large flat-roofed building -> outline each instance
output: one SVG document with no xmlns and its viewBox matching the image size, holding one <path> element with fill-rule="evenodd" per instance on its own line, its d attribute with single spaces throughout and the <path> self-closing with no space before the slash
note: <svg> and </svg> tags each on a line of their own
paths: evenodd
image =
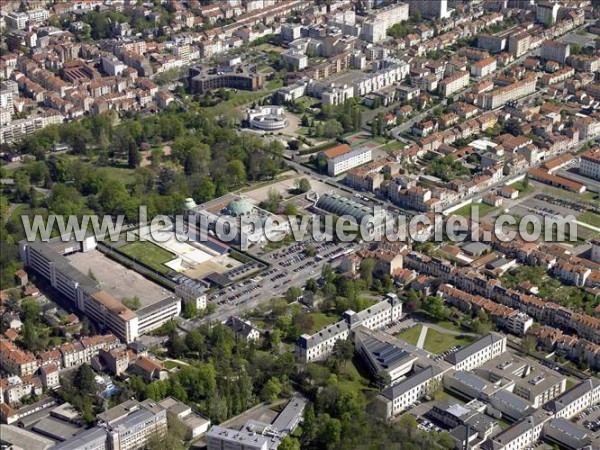
<svg viewBox="0 0 600 450">
<path fill-rule="evenodd" d="M 253 431 L 241 430 L 234 430 L 218 426 L 213 426 L 208 432 L 206 436 L 207 450 L 267 450 L 270 448 L 271 438 L 264 436 Z"/>
<path fill-rule="evenodd" d="M 109 330 L 126 343 L 134 341 L 141 335 L 154 329 L 181 313 L 181 300 L 174 296 L 165 296 L 163 289 L 134 272 L 107 258 L 96 250 L 96 238 L 90 237 L 81 242 L 56 240 L 48 242 L 20 242 L 20 253 L 22 261 L 29 267 L 45 278 L 56 291 L 80 311 L 94 321 L 101 330 Z M 117 298 L 124 292 L 129 292 L 132 286 L 145 294 L 142 298 L 143 306 L 135 312 L 125 306 Z M 85 267 L 89 273 L 84 273 Z"/>
<path fill-rule="evenodd" d="M 225 88 L 253 91 L 261 89 L 264 84 L 264 76 L 256 72 L 251 68 L 245 67 L 221 68 L 210 71 L 200 67 L 191 67 L 189 73 L 189 85 L 193 93 L 203 93 L 210 90 Z"/>
<path fill-rule="evenodd" d="M 562 394 L 566 388 L 566 379 L 539 365 L 507 352 L 485 363 L 475 371 L 479 376 L 495 384 L 500 384 L 503 388 L 525 399 L 535 408 L 539 407 Z"/>
<path fill-rule="evenodd" d="M 347 144 L 341 144 L 322 152 L 322 156 L 327 160 L 327 168 L 329 176 L 336 176 L 353 168 L 372 161 L 372 148 L 368 146 L 365 146 L 353 149 Z"/>
<path fill-rule="evenodd" d="M 303 362 L 309 362 L 323 360 L 327 358 L 331 353 L 336 341 L 348 339 L 350 335 L 350 330 L 362 325 L 368 329 L 377 330 L 395 321 L 399 320 L 402 314 L 402 305 L 396 296 L 388 295 L 384 300 L 364 310 L 357 313 L 350 310 L 345 312 L 343 316 L 343 320 L 329 326 L 311 336 L 306 334 L 300 336 L 296 343 L 296 355 Z"/>
<path fill-rule="evenodd" d="M 171 397 L 168 397 L 160 402 L 160 405 L 167 409 L 167 416 L 169 420 L 174 420 L 182 424 L 186 430 L 186 439 L 191 440 L 204 433 L 207 432 L 210 425 L 210 420 L 204 418 L 198 414 L 192 411 L 191 407 Z"/>
<path fill-rule="evenodd" d="M 588 177 L 593 179 L 600 180 L 600 148 L 597 147 L 584 153 L 580 157 L 580 171 L 581 175 Z"/>
<path fill-rule="evenodd" d="M 496 333 L 491 333 L 464 347 L 449 355 L 444 359 L 453 365 L 456 370 L 460 370 L 469 371 L 500 355 L 506 351 L 506 337 Z"/>
<path fill-rule="evenodd" d="M 57 445 L 52 449 L 63 450 L 135 450 L 144 448 L 152 437 L 161 435 L 167 431 L 167 409 L 150 399 L 140 402 L 133 400 L 129 400 L 114 407 L 98 415 L 98 425 L 74 436 Z"/>
<path fill-rule="evenodd" d="M 600 380 L 592 377 L 583 381 L 569 390 L 559 397 L 547 404 L 545 408 L 554 413 L 555 417 L 569 419 L 583 410 L 600 402 Z"/>
</svg>

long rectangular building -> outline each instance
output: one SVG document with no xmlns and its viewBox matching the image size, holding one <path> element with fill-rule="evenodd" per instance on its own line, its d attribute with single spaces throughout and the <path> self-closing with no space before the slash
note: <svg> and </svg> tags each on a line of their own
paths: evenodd
<svg viewBox="0 0 600 450">
<path fill-rule="evenodd" d="M 475 105 L 481 108 L 490 110 L 498 108 L 510 102 L 535 92 L 537 80 L 535 76 L 530 76 L 512 84 L 487 92 L 478 95 Z"/>
<path fill-rule="evenodd" d="M 181 302 L 178 297 L 172 296 L 146 306 L 135 312 L 123 305 L 121 301 L 99 287 L 99 283 L 88 275 L 84 274 L 70 264 L 65 255 L 95 249 L 95 240 L 92 236 L 81 243 L 66 243 L 60 248 L 61 252 L 57 251 L 51 244 L 37 241 L 33 242 L 21 241 L 20 246 L 20 256 L 25 265 L 44 277 L 54 289 L 80 311 L 91 319 L 103 330 L 109 330 L 124 342 L 133 342 L 141 335 L 154 329 L 181 313 Z"/>
<path fill-rule="evenodd" d="M 500 355 L 506 351 L 507 337 L 496 333 L 491 333 L 447 356 L 445 360 L 454 366 L 455 370 L 462 371 L 469 371 Z"/>
</svg>

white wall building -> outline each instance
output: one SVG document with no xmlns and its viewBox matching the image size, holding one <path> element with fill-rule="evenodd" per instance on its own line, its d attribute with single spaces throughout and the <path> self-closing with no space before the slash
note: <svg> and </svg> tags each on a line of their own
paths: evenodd
<svg viewBox="0 0 600 450">
<path fill-rule="evenodd" d="M 469 371 L 494 358 L 506 351 L 506 347 L 507 337 L 496 333 L 490 333 L 469 345 L 462 348 L 446 357 L 445 360 L 454 365 L 455 370 L 460 371 Z"/>
</svg>

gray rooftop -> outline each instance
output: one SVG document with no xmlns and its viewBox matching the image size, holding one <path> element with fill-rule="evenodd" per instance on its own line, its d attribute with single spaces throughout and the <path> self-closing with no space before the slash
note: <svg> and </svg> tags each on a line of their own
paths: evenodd
<svg viewBox="0 0 600 450">
<path fill-rule="evenodd" d="M 207 433 L 206 438 L 207 441 L 214 440 L 218 440 L 233 443 L 239 447 L 237 448 L 246 448 L 251 449 L 256 448 L 260 448 L 264 445 L 269 443 L 270 439 L 259 434 L 242 430 L 240 431 L 218 426 L 212 426 Z"/>
<path fill-rule="evenodd" d="M 404 381 L 383 390 L 381 394 L 388 399 L 392 400 L 412 389 L 432 379 L 443 371 L 438 367 L 432 365 L 415 374 Z"/>
<path fill-rule="evenodd" d="M 81 428 L 68 422 L 52 417 L 46 417 L 38 422 L 31 430 L 49 437 L 52 439 L 60 441 L 64 441 L 81 431 Z"/>
<path fill-rule="evenodd" d="M 378 339 L 374 334 L 368 334 L 358 330 L 355 334 L 355 340 L 360 340 L 368 354 L 366 355 L 373 366 L 372 369 L 376 372 L 389 370 L 407 362 L 407 360 L 411 358 L 411 354 L 399 347 L 389 342 Z"/>
<path fill-rule="evenodd" d="M 448 362 L 455 365 L 467 359 L 474 354 L 491 345 L 505 338 L 500 335 L 495 333 L 491 333 L 466 346 L 447 356 L 445 359 Z"/>
<path fill-rule="evenodd" d="M 56 443 L 54 441 L 13 425 L 6 425 L 2 424 L 2 431 L 0 434 L 0 443 L 7 445 L 14 445 L 27 450 L 45 450 L 51 448 Z"/>
<path fill-rule="evenodd" d="M 460 371 L 456 371 L 450 376 L 459 382 L 479 392 L 480 393 L 484 391 L 488 385 L 487 381 L 480 377 L 476 375 L 469 372 Z"/>
<path fill-rule="evenodd" d="M 88 450 L 99 448 L 101 448 L 100 443 L 107 441 L 107 431 L 101 427 L 95 427 L 76 435 L 65 441 L 53 447 L 52 450 Z"/>
<path fill-rule="evenodd" d="M 583 447 L 588 444 L 591 440 L 589 433 L 584 429 L 580 427 L 566 419 L 562 418 L 552 418 L 546 426 L 554 429 L 557 433 L 567 435 L 570 439 L 578 441 L 580 445 L 579 444 L 578 448 Z"/>
<path fill-rule="evenodd" d="M 557 412 L 563 409 L 576 400 L 592 390 L 598 388 L 600 385 L 600 381 L 596 378 L 590 378 L 583 381 L 556 399 L 548 403 L 546 407 L 553 412 Z"/>
<path fill-rule="evenodd" d="M 301 419 L 305 408 L 307 404 L 307 399 L 299 396 L 294 396 L 287 404 L 271 425 L 275 429 L 279 432 L 287 434 L 293 432 Z"/>
</svg>

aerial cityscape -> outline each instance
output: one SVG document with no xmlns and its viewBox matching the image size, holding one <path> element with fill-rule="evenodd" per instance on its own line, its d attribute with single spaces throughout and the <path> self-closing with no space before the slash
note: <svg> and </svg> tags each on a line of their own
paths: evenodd
<svg viewBox="0 0 600 450">
<path fill-rule="evenodd" d="M 0 11 L 0 448 L 9 450 L 419 450 L 600 450 L 600 0 L 3 0 Z"/>
</svg>

